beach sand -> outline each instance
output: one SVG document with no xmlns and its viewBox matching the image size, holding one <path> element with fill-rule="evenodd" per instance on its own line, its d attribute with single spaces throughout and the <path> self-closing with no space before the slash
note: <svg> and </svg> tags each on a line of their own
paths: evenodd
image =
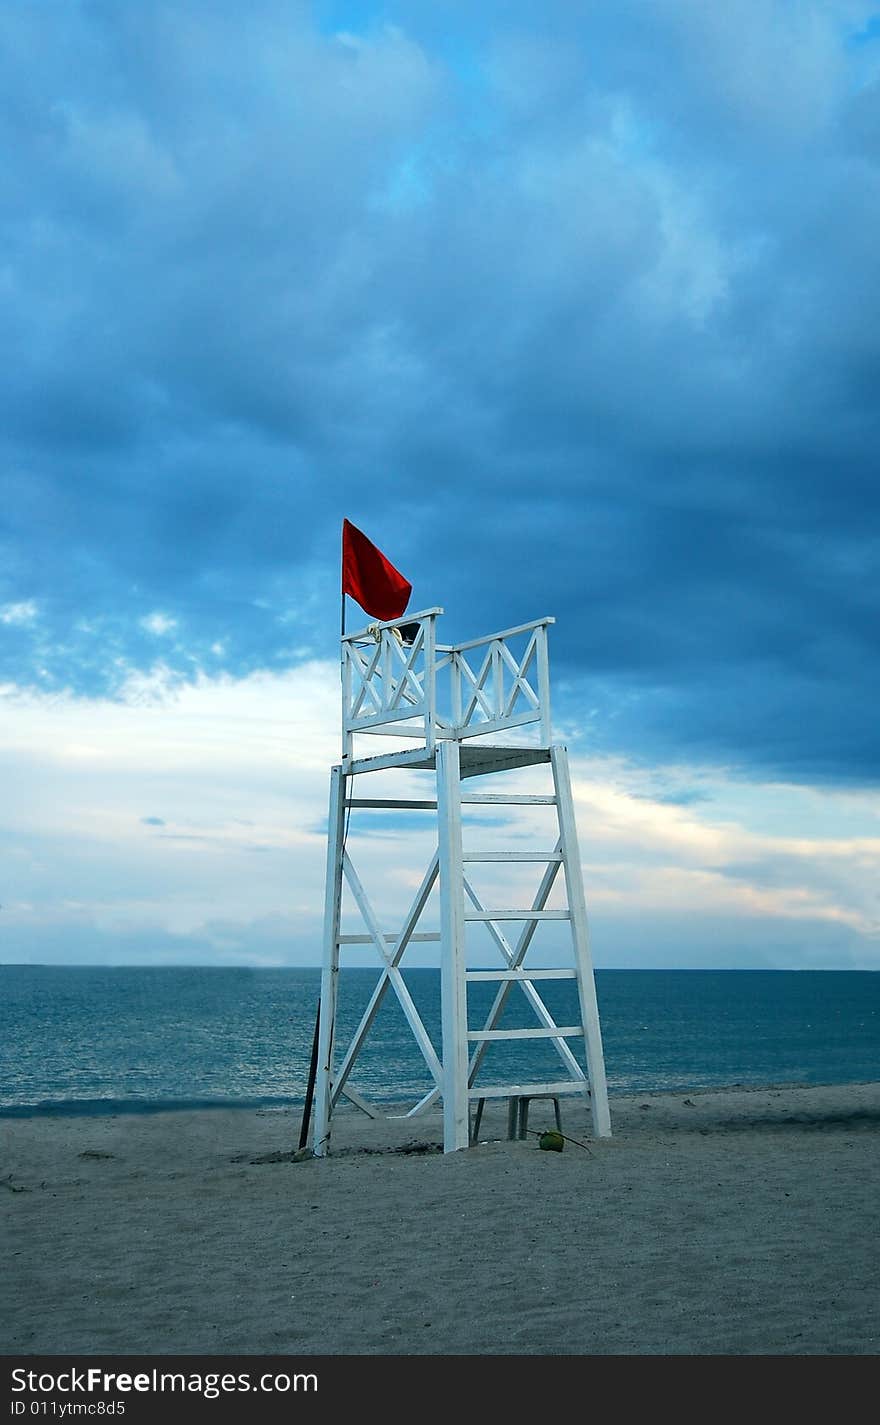
<svg viewBox="0 0 880 1425">
<path fill-rule="evenodd" d="M 505 1355 L 868 1355 L 880 1350 L 880 1084 L 643 1094 L 612 1099 L 613 1138 L 592 1141 L 583 1104 L 563 1100 L 563 1131 L 589 1148 L 568 1141 L 561 1153 L 540 1150 L 537 1136 L 507 1142 L 505 1106 L 487 1107 L 478 1147 L 443 1156 L 439 1115 L 371 1121 L 350 1107 L 335 1114 L 331 1157 L 294 1162 L 301 1112 L 230 1110 L 0 1121 L 0 1207 L 3 1222 L 0 1349 L 4 1354 Z M 535 1102 L 529 1127 L 552 1127 L 552 1106 Z"/>
</svg>

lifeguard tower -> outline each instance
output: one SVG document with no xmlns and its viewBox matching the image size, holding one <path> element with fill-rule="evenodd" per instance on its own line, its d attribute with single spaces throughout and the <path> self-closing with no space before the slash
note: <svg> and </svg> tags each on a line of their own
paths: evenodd
<svg viewBox="0 0 880 1425">
<path fill-rule="evenodd" d="M 333 1110 L 342 1095 L 375 1118 L 377 1111 L 353 1086 L 351 1074 L 387 991 L 393 989 L 425 1061 L 433 1086 L 408 1113 L 414 1117 L 442 1098 L 444 1152 L 467 1148 L 486 1100 L 509 1099 L 510 1111 L 536 1097 L 578 1094 L 588 1102 L 594 1137 L 610 1136 L 611 1128 L 585 900 L 566 748 L 551 741 L 548 618 L 452 646 L 436 642 L 439 607 L 347 633 L 341 637 L 342 759 L 331 775 L 313 1150 L 320 1157 L 329 1151 Z M 436 812 L 436 847 L 406 915 L 393 929 L 382 925 L 381 908 L 369 897 L 346 847 L 347 819 L 360 809 Z M 462 818 L 486 803 L 493 807 L 543 805 L 555 808 L 553 843 L 530 849 L 474 849 L 463 843 Z M 565 1073 L 536 1082 L 480 1083 L 480 1072 L 489 1045 L 503 1039 L 544 1039 L 555 1051 Z M 340 953 L 348 944 L 373 945 L 380 963 L 379 977 L 357 1029 L 346 1047 L 336 1044 Z M 442 1043 L 433 1044 L 400 968 L 409 945 L 439 941 Z M 475 862 L 544 864 L 540 882 L 529 906 L 485 906 L 471 883 Z M 354 777 L 390 769 L 433 771 L 431 797 L 354 796 Z M 556 968 L 526 963 L 538 925 L 547 920 L 566 922 L 567 963 Z M 577 982 L 577 1023 L 558 1025 L 539 992 L 541 981 L 566 979 Z M 504 789 L 506 775 L 542 763 L 549 769 L 545 792 Z M 480 1025 L 469 1023 L 468 990 L 477 981 L 497 982 L 497 991 Z M 511 1029 L 499 1026 L 512 991 L 525 996 L 535 1024 Z M 493 946 L 498 968 L 474 968 L 468 933 Z M 362 933 L 341 934 L 343 892 L 346 885 L 363 925 Z M 418 930 L 434 888 L 439 899 L 439 932 Z M 364 740 L 378 736 L 397 738 L 397 750 L 363 756 Z M 497 774 L 497 791 L 467 791 L 469 779 Z M 564 890 L 564 907 L 547 908 L 554 888 Z"/>
</svg>

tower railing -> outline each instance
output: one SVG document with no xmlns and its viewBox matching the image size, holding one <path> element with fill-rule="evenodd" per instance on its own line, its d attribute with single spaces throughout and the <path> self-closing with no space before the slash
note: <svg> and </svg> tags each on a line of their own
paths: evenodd
<svg viewBox="0 0 880 1425">
<path fill-rule="evenodd" d="M 379 623 L 341 637 L 343 757 L 353 759 L 355 735 L 378 735 L 418 740 L 417 754 L 433 758 L 438 741 L 483 738 L 537 725 L 539 747 L 549 747 L 551 739 L 549 663 L 547 629 L 556 620 L 547 617 L 451 646 L 436 642 L 436 621 L 443 608 L 433 608 L 398 619 Z"/>
</svg>

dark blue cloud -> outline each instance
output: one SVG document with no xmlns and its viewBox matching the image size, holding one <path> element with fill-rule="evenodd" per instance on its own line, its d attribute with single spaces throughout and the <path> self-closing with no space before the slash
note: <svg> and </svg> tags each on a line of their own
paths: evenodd
<svg viewBox="0 0 880 1425">
<path fill-rule="evenodd" d="M 364 529 L 414 581 L 414 606 L 445 605 L 447 638 L 466 637 L 551 612 L 559 711 L 603 747 L 637 757 L 717 761 L 799 779 L 875 783 L 880 775 L 876 459 L 880 365 L 879 47 L 868 5 L 833 14 L 754 0 L 724 6 L 547 5 L 314 5 L 265 0 L 248 7 L 192 2 L 131 7 L 100 3 L 15 9 L 6 28 L 0 125 L 9 161 L 0 193 L 3 257 L 0 621 L 0 678 L 106 692 L 159 659 L 180 674 L 286 666 L 305 653 L 333 655 L 338 617 L 338 536 L 344 515 Z"/>
</svg>

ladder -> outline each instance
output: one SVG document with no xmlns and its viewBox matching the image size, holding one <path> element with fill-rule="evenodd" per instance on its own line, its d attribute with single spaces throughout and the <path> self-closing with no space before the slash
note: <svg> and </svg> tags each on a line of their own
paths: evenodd
<svg viewBox="0 0 880 1425">
<path fill-rule="evenodd" d="M 472 1107 L 477 1101 L 577 1094 L 588 1104 L 594 1137 L 610 1136 L 611 1129 L 604 1060 L 567 752 L 564 744 L 500 746 L 495 742 L 464 741 L 461 698 L 457 700 L 458 723 L 442 721 L 430 707 L 431 733 L 415 751 L 358 759 L 351 750 L 331 772 L 313 1151 L 320 1157 L 329 1151 L 333 1109 L 343 1095 L 372 1117 L 380 1112 L 353 1087 L 351 1073 L 388 990 L 396 996 L 426 1064 L 433 1085 L 405 1116 L 415 1117 L 442 1099 L 444 1152 L 468 1148 L 472 1137 Z M 384 930 L 345 845 L 347 819 L 355 808 L 436 811 L 437 845 L 410 906 L 396 931 Z M 556 830 L 551 842 L 533 850 L 471 849 L 464 844 L 461 808 L 543 805 L 555 808 Z M 496 735 L 506 716 L 524 722 L 515 699 L 521 691 L 544 732 L 548 726 L 546 662 L 533 692 L 524 667 L 503 650 L 517 686 L 513 695 L 492 688 L 493 677 L 503 675 L 505 661 L 496 651 L 509 635 L 492 635 L 482 671 L 466 669 L 474 692 L 465 710 L 469 718 L 477 701 Z M 337 1042 L 337 1003 L 341 952 L 347 944 L 373 944 L 380 960 L 379 978 L 353 1037 L 341 1054 Z M 544 1040 L 554 1049 L 562 1067 L 558 1079 L 500 1084 L 480 1082 L 480 1072 L 490 1045 L 501 1040 Z M 400 970 L 408 946 L 425 941 L 439 942 L 441 994 L 441 1046 L 435 1046 Z M 472 867 L 478 863 L 530 863 L 545 868 L 530 905 L 488 907 L 474 888 Z M 396 765 L 433 771 L 436 793 L 434 798 L 356 797 L 354 776 Z M 549 763 L 553 788 L 545 793 L 467 791 L 468 779 Z M 566 922 L 571 953 L 567 965 L 532 965 L 527 958 L 538 927 L 546 921 Z M 577 992 L 577 1022 L 559 1025 L 540 994 L 541 981 L 574 980 Z M 468 968 L 468 928 L 484 926 L 498 959 L 498 968 Z M 480 1027 L 470 1027 L 468 986 L 487 983 L 498 986 Z M 500 1027 L 512 994 L 522 994 L 530 1010 L 530 1027 Z M 347 886 L 364 926 L 359 934 L 341 933 L 343 891 Z M 439 932 L 419 931 L 421 917 L 435 888 L 439 899 Z M 421 686 L 410 653 L 401 677 L 412 706 Z M 384 699 L 398 718 L 401 696 L 386 663 Z M 564 888 L 565 908 L 548 908 L 552 891 Z M 371 679 L 382 660 L 360 658 Z M 431 627 L 423 641 L 436 658 Z M 457 650 L 437 649 L 452 665 Z M 346 700 L 355 697 L 343 679 Z"/>
</svg>

